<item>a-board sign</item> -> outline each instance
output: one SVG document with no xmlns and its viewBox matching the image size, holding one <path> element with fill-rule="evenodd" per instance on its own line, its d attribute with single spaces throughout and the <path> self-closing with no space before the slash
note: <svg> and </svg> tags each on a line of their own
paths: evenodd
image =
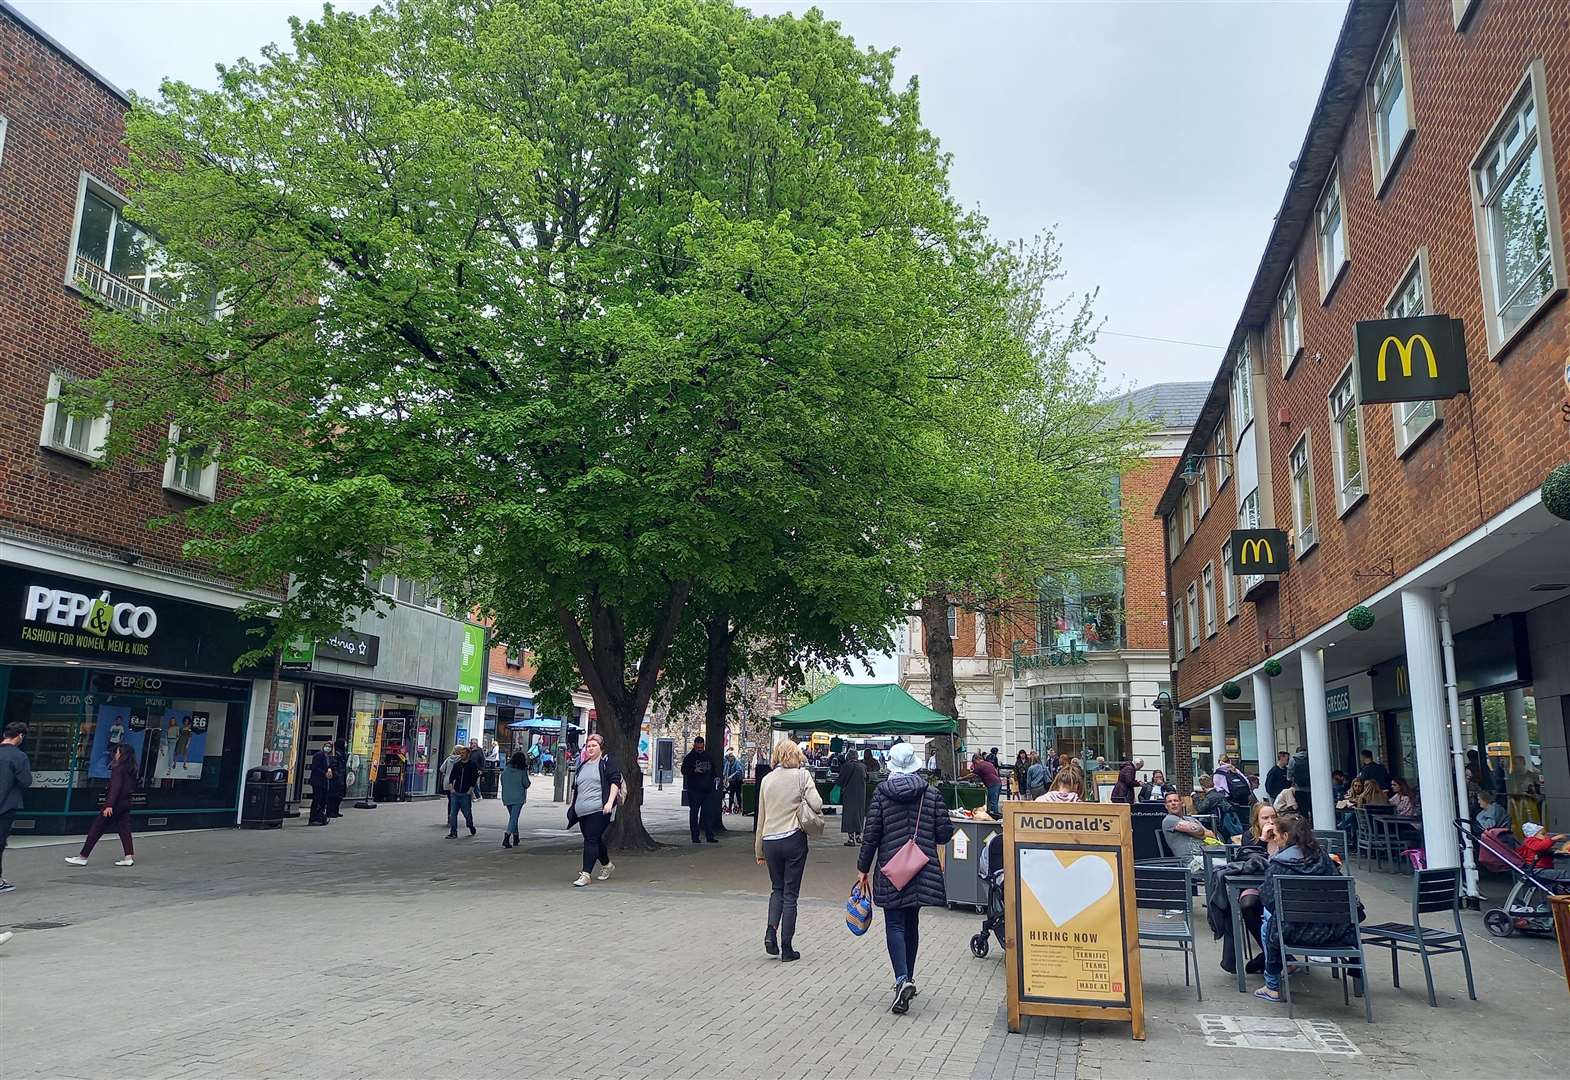
<svg viewBox="0 0 1570 1080">
<path fill-rule="evenodd" d="M 1048 803 L 1011 801 L 1003 803 L 1008 1030 L 1018 1032 L 1024 1015 L 1129 1021 L 1134 1039 L 1145 1039 L 1144 1015 L 1129 805 L 1125 804 Z"/>
</svg>

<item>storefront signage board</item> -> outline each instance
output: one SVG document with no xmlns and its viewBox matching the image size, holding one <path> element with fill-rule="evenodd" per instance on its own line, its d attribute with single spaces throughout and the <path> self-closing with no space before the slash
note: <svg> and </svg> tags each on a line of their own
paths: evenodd
<svg viewBox="0 0 1570 1080">
<path fill-rule="evenodd" d="M 1125 804 L 1052 804 L 1012 801 L 1003 803 L 1008 1030 L 1020 1032 L 1022 1015 L 1129 1021 L 1134 1039 L 1145 1039 L 1144 1011 L 1129 806 Z"/>
<path fill-rule="evenodd" d="M 1356 323 L 1354 329 L 1359 405 L 1445 399 L 1470 391 L 1462 321 L 1445 315 L 1428 315 L 1410 318 L 1369 320 Z"/>
<path fill-rule="evenodd" d="M 347 629 L 343 629 L 316 642 L 313 653 L 317 657 L 362 666 L 375 666 L 379 658 L 379 636 L 361 633 Z"/>
<path fill-rule="evenodd" d="M 485 630 L 483 626 L 465 623 L 464 628 L 464 639 L 461 652 L 459 680 L 457 699 L 460 704 L 482 704 L 485 699 L 485 671 L 486 663 Z"/>
<path fill-rule="evenodd" d="M 311 670 L 316 654 L 316 644 L 301 637 L 287 643 L 281 651 L 281 669 L 288 671 Z"/>
<path fill-rule="evenodd" d="M 1232 571 L 1236 576 L 1263 575 L 1280 575 L 1288 570 L 1289 551 L 1288 539 L 1284 531 L 1273 529 L 1241 529 L 1230 532 Z"/>
</svg>

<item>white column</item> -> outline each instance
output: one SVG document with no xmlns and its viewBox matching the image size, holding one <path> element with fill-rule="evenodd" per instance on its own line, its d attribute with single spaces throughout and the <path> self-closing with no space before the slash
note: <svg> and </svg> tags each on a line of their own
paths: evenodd
<svg viewBox="0 0 1570 1080">
<path fill-rule="evenodd" d="M 1459 867 L 1458 840 L 1453 823 L 1456 816 L 1453 783 L 1450 767 L 1448 730 L 1435 590 L 1428 588 L 1408 588 L 1401 592 L 1402 611 L 1416 754 L 1426 856 L 1429 868 Z"/>
<path fill-rule="evenodd" d="M 1302 677 L 1306 743 L 1309 759 L 1313 826 L 1317 829 L 1331 830 L 1335 828 L 1335 811 L 1332 791 L 1330 749 L 1327 711 L 1324 687 L 1323 650 L 1305 648 L 1299 652 Z"/>
<path fill-rule="evenodd" d="M 1511 748 L 1511 755 L 1526 757 L 1530 768 L 1530 742 L 1527 724 L 1524 689 L 1513 689 L 1504 693 L 1508 725 L 1508 736 Z M 1505 769 L 1507 773 L 1515 767 L 1512 760 Z"/>
<path fill-rule="evenodd" d="M 1252 687 L 1255 709 L 1255 729 L 1257 753 L 1261 778 L 1275 763 L 1275 740 L 1272 697 L 1269 678 L 1260 671 L 1252 675 Z"/>
<path fill-rule="evenodd" d="M 1211 768 L 1213 773 L 1226 749 L 1224 702 L 1220 692 L 1209 695 L 1210 728 L 1211 732 L 1212 760 Z"/>
</svg>

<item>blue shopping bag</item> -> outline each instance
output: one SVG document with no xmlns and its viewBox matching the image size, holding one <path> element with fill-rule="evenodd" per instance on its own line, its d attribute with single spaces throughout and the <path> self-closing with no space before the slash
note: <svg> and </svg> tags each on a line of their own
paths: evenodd
<svg viewBox="0 0 1570 1080">
<path fill-rule="evenodd" d="M 859 882 L 853 887 L 846 905 L 846 921 L 847 927 L 853 935 L 860 936 L 866 933 L 870 925 L 872 917 L 872 904 L 870 898 L 863 894 Z"/>
</svg>

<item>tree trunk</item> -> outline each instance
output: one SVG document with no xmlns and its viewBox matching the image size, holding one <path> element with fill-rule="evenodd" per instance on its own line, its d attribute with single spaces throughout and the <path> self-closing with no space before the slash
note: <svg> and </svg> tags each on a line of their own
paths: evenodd
<svg viewBox="0 0 1570 1080">
<path fill-rule="evenodd" d="M 712 775 L 723 782 L 724 740 L 728 717 L 728 693 L 733 633 L 728 615 L 723 611 L 710 615 L 705 624 L 707 643 L 705 666 L 706 693 L 705 698 L 705 741 L 712 768 Z M 715 832 L 724 831 L 723 814 L 715 812 L 712 808 Z M 709 798 L 716 798 L 711 792 Z"/>
<path fill-rule="evenodd" d="M 659 846 L 646 829 L 642 821 L 642 814 L 644 777 L 637 763 L 637 747 L 641 730 L 642 710 L 634 714 L 630 710 L 624 715 L 614 715 L 611 723 L 599 726 L 606 749 L 620 769 L 627 787 L 627 795 L 606 835 L 607 846 L 616 851 L 652 851 Z M 607 710 L 597 702 L 600 715 L 605 716 Z"/>
<path fill-rule="evenodd" d="M 924 645 L 929 669 L 929 683 L 932 709 L 957 721 L 956 734 L 952 737 L 942 736 L 929 740 L 929 752 L 937 752 L 939 768 L 947 775 L 963 770 L 963 762 L 957 762 L 955 755 L 965 742 L 965 723 L 958 710 L 954 671 L 953 641 L 948 629 L 948 596 L 942 592 L 935 592 L 923 597 L 920 609 Z"/>
</svg>

